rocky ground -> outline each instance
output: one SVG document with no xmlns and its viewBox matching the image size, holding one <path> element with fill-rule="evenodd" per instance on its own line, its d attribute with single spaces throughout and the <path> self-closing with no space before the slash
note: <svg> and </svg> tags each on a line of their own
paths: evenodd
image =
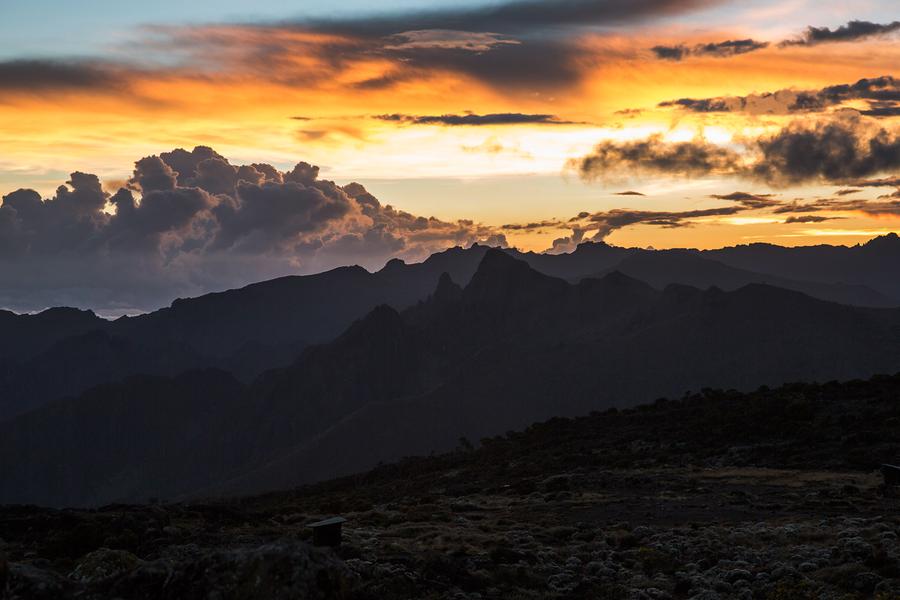
<svg viewBox="0 0 900 600">
<path fill-rule="evenodd" d="M 291 491 L 250 498 L 142 506 L 111 506 L 92 511 L 0 507 L 0 587 L 9 598 L 236 598 L 431 598 L 436 599 L 625 598 L 900 599 L 900 494 L 884 489 L 877 465 L 900 457 L 900 376 L 846 384 L 798 385 L 748 394 L 711 391 L 642 408 L 553 421 L 485 441 L 476 449 L 463 439 L 457 452 L 384 466 L 369 473 Z M 343 545 L 336 550 L 311 547 L 308 523 L 333 514 L 346 516 Z"/>
</svg>

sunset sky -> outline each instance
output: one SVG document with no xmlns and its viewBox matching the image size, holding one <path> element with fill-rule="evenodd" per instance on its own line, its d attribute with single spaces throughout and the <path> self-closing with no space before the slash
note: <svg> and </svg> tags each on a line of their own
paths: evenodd
<svg viewBox="0 0 900 600">
<path fill-rule="evenodd" d="M 15 266 L 0 271 L 0 286 L 22 285 L 24 269 L 55 270 L 77 263 L 56 302 L 75 297 L 82 286 L 114 288 L 120 268 L 133 273 L 134 294 L 196 293 L 261 278 L 355 263 L 377 269 L 392 255 L 416 261 L 443 247 L 480 241 L 538 251 L 570 251 L 580 240 L 604 240 L 615 245 L 706 248 L 762 241 L 783 244 L 855 244 L 900 228 L 900 16 L 896 0 L 742 0 L 532 0 L 480 2 L 394 1 L 387 12 L 372 12 L 373 2 L 346 0 L 340 6 L 319 0 L 121 3 L 108 0 L 3 2 L 0 24 L 0 196 L 0 260 Z M 190 177 L 164 158 L 162 168 L 181 176 L 157 188 L 135 165 L 137 160 L 201 145 L 218 153 L 193 155 L 235 167 L 225 187 Z M 318 179 L 338 184 L 321 191 L 329 203 L 310 207 L 282 177 L 252 169 L 253 191 L 238 166 L 264 163 L 287 173 L 300 161 L 319 166 Z M 109 292 L 78 300 L 128 307 L 141 303 Z M 26 306 L 26 292 L 0 292 L 0 306 Z M 8 199 L 19 187 L 38 191 L 43 212 L 23 193 Z M 99 176 L 101 190 L 82 177 L 79 191 L 74 172 Z M 181 283 L 163 286 L 152 274 L 166 272 Z M 35 277 L 27 292 L 53 287 Z M 203 195 L 185 207 L 190 188 Z M 152 191 L 165 201 L 141 202 Z M 136 215 L 126 225 L 124 204 Z M 122 204 L 121 187 L 134 199 Z M 297 175 L 295 187 L 312 185 Z"/>
</svg>

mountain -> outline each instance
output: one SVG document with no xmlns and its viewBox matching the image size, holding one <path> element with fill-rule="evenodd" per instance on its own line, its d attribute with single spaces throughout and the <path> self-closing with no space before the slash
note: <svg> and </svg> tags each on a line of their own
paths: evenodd
<svg viewBox="0 0 900 600">
<path fill-rule="evenodd" d="M 378 305 L 387 304 L 401 310 L 428 296 L 435 288 L 441 273 L 448 272 L 461 279 L 470 277 L 487 248 L 477 246 L 468 250 L 454 249 L 433 256 L 421 264 L 407 265 L 395 260 L 375 274 L 358 267 L 342 268 L 311 276 L 287 277 L 255 284 L 240 289 L 174 301 L 170 307 L 144 315 L 107 321 L 88 312 L 57 308 L 35 315 L 0 314 L 0 370 L 0 422 L 61 397 L 76 395 L 93 386 L 138 374 L 174 375 L 193 368 L 218 368 L 248 382 L 265 370 L 289 364 L 307 346 L 331 340 L 354 321 Z"/>
<path fill-rule="evenodd" d="M 851 307 L 817 300 L 793 291 L 755 283 L 731 292 L 672 284 L 661 291 L 619 272 L 573 284 L 538 272 L 500 250 L 487 251 L 465 288 L 443 275 L 430 298 L 400 312 L 389 306 L 378 306 L 331 343 L 308 347 L 290 367 L 271 370 L 245 385 L 222 371 L 204 370 L 170 378 L 139 378 L 100 387 L 0 424 L 0 501 L 89 506 L 107 502 L 256 492 L 361 471 L 382 461 L 454 448 L 461 436 L 476 440 L 551 417 L 633 405 L 662 396 L 676 397 L 701 387 L 748 389 L 790 381 L 847 379 L 900 370 L 900 310 Z M 74 474 L 60 488 L 61 472 Z"/>
<path fill-rule="evenodd" d="M 856 306 L 881 307 L 900 307 L 900 301 L 877 291 L 867 286 L 813 281 L 794 280 L 765 273 L 759 273 L 731 266 L 693 250 L 660 250 L 656 251 L 640 251 L 631 254 L 616 265 L 614 269 L 646 282 L 659 289 L 674 283 L 701 288 L 717 287 L 727 291 L 731 291 L 752 283 L 759 283 L 801 292 L 819 299 Z"/>
<path fill-rule="evenodd" d="M 56 343 L 68 337 L 80 335 L 102 327 L 106 322 L 92 312 L 69 308 L 52 308 L 36 314 L 18 314 L 8 311 L 0 311 L 0 361 L 14 363 L 29 359 L 48 349 Z"/>
<path fill-rule="evenodd" d="M 358 267 L 344 267 L 316 275 L 285 277 L 223 292 L 174 301 L 171 306 L 144 315 L 107 321 L 89 312 L 60 308 L 29 316 L 0 311 L 0 422 L 56 399 L 77 395 L 93 386 L 138 374 L 173 376 L 188 369 L 211 368 L 225 370 L 246 383 L 268 369 L 289 365 L 306 347 L 331 341 L 354 321 L 382 303 L 401 311 L 424 299 L 435 289 L 442 272 L 461 285 L 469 283 L 488 247 L 476 245 L 468 249 L 454 248 L 433 255 L 423 262 L 409 265 L 394 259 L 375 274 Z M 760 244 L 710 251 L 657 251 L 616 247 L 600 242 L 585 242 L 568 254 L 523 253 L 509 248 L 506 252 L 546 275 L 573 281 L 604 275 L 616 270 L 646 281 L 660 289 L 671 283 L 734 290 L 750 283 L 762 283 L 799 291 L 817 298 L 858 306 L 900 306 L 900 240 L 895 236 L 885 236 L 853 248 L 840 247 L 784 248 Z"/>
<path fill-rule="evenodd" d="M 866 243 L 850 247 L 825 245 L 798 247 L 785 247 L 760 243 L 703 251 L 701 255 L 734 267 L 796 280 L 826 283 L 837 283 L 866 286 L 893 299 L 900 299 L 900 235 L 890 233 L 873 239 Z"/>
</svg>

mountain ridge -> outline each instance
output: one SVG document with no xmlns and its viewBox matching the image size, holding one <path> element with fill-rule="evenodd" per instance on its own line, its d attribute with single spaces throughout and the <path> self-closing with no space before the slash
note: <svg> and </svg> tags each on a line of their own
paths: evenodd
<svg viewBox="0 0 900 600">
<path fill-rule="evenodd" d="M 379 462 L 452 448 L 461 436 L 478 439 L 554 416 L 572 416 L 615 406 L 625 407 L 704 386 L 743 389 L 797 380 L 847 379 L 900 370 L 900 310 L 850 307 L 811 298 L 803 294 L 763 284 L 752 284 L 731 292 L 674 285 L 660 291 L 620 273 L 572 284 L 540 273 L 500 250 L 488 250 L 467 286 L 447 299 L 434 295 L 402 311 L 380 304 L 330 343 L 306 348 L 290 366 L 268 371 L 248 385 L 222 371 L 206 370 L 183 376 L 101 386 L 74 398 L 0 424 L 0 465 L 6 476 L 0 487 L 0 502 L 21 501 L 83 505 L 111 501 L 136 501 L 152 495 L 184 499 L 211 492 L 228 495 L 276 489 L 367 469 Z M 121 398 L 132 398 L 145 411 L 164 394 L 171 421 L 208 422 L 174 484 L 169 476 L 161 483 L 168 461 L 152 431 L 138 420 L 122 417 L 115 424 L 92 415 L 106 415 Z M 127 465 L 99 467 L 83 476 L 82 490 L 59 491 L 39 468 L 45 461 L 79 471 L 81 445 L 111 436 L 125 447 L 111 454 L 138 457 L 144 474 L 137 480 Z M 77 444 L 55 435 L 62 412 L 68 411 L 64 426 L 94 433 Z M 22 445 L 50 439 L 58 441 L 32 456 Z M 198 398 L 197 389 L 223 389 L 221 411 L 206 391 Z M 440 276 L 436 288 L 453 289 L 451 277 Z M 177 449 L 187 438 L 177 438 L 170 443 Z"/>
</svg>

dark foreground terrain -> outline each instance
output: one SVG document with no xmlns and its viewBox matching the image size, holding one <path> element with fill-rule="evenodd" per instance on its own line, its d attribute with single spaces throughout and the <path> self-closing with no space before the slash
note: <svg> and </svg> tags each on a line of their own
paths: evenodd
<svg viewBox="0 0 900 600">
<path fill-rule="evenodd" d="M 900 598 L 900 494 L 883 489 L 878 464 L 900 460 L 900 375 L 839 384 L 798 384 L 747 394 L 712 390 L 640 408 L 573 419 L 557 419 L 486 441 L 476 450 L 464 439 L 456 452 L 384 466 L 367 473 L 276 494 L 241 499 L 152 506 L 111 506 L 96 510 L 58 510 L 11 506 L 0 509 L 0 586 L 9 598 L 235 598 L 445 598 L 449 599 L 532 598 L 716 598 L 809 599 Z M 311 548 L 307 524 L 331 514 L 348 517 L 341 549 Z"/>
</svg>

